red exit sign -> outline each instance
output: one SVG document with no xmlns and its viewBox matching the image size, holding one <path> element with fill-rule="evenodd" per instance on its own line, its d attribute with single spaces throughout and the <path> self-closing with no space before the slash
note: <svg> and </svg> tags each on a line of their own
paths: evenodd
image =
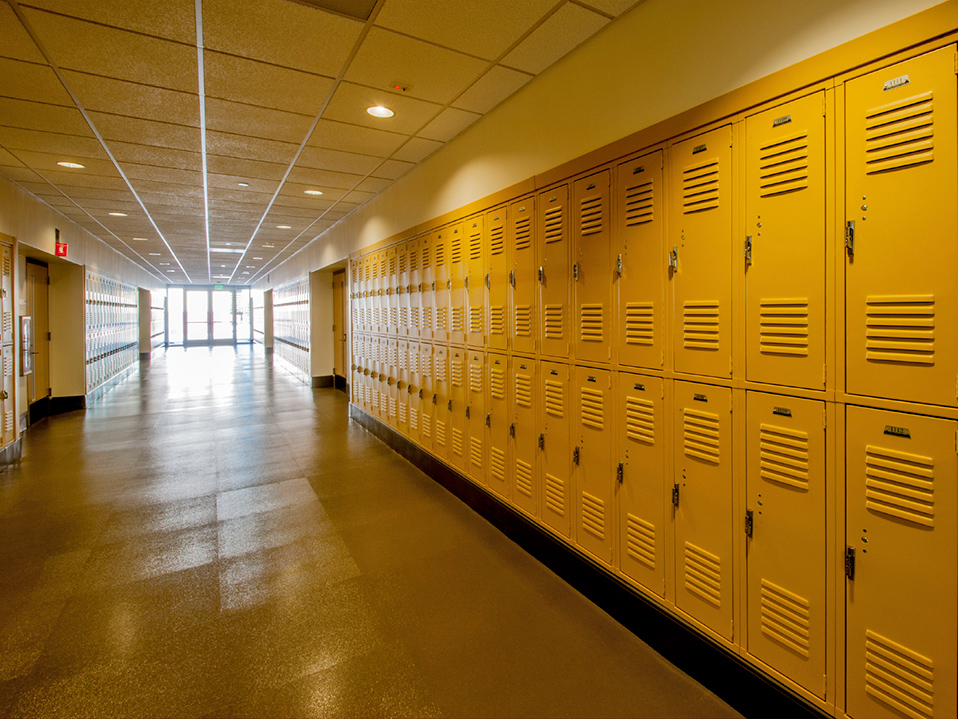
<svg viewBox="0 0 958 719">
<path fill-rule="evenodd" d="M 68 247 L 67 243 L 55 242 L 55 255 L 59 257 L 66 257 L 67 255 Z"/>
</svg>

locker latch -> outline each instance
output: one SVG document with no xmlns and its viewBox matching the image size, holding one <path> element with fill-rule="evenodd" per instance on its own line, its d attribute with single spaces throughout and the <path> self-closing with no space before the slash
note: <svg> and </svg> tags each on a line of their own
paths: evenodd
<svg viewBox="0 0 958 719">
<path fill-rule="evenodd" d="M 573 460 L 574 464 L 579 465 L 580 453 L 580 449 L 578 446 L 574 448 L 573 455 Z"/>
<path fill-rule="evenodd" d="M 452 282 L 450 278 L 448 281 L 447 279 L 447 290 L 451 290 L 452 284 Z"/>
<path fill-rule="evenodd" d="M 623 258 L 622 254 L 619 254 L 617 259 L 616 270 L 617 276 L 621 278 L 623 271 Z"/>
<path fill-rule="evenodd" d="M 855 220 L 850 220 L 846 222 L 845 235 L 845 248 L 850 259 L 854 256 L 854 246 L 855 224 Z"/>
<path fill-rule="evenodd" d="M 752 538 L 753 534 L 753 511 L 749 509 L 750 510 L 746 510 L 745 521 L 745 533 L 748 538 Z"/>
<path fill-rule="evenodd" d="M 855 549 L 847 545 L 845 553 L 845 575 L 848 580 L 854 580 L 855 576 Z"/>
<path fill-rule="evenodd" d="M 407 393 L 409 394 L 413 394 L 414 390 L 413 391 L 413 387 L 410 383 L 408 386 L 407 384 Z"/>
<path fill-rule="evenodd" d="M 538 269 L 538 281 L 541 283 L 545 282 L 544 281 L 544 269 L 541 265 Z"/>
<path fill-rule="evenodd" d="M 674 483 L 672 490 L 672 502 L 673 506 L 677 508 L 679 505 L 679 483 Z"/>
<path fill-rule="evenodd" d="M 677 247 L 674 247 L 672 251 L 669 253 L 668 260 L 668 264 L 669 270 L 673 272 L 677 271 L 678 261 L 678 252 Z"/>
<path fill-rule="evenodd" d="M 510 437 L 514 438 L 515 437 L 516 425 L 515 423 L 512 423 L 509 428 L 509 433 Z"/>
<path fill-rule="evenodd" d="M 420 401 L 423 397 L 424 392 L 421 388 L 418 393 Z"/>
<path fill-rule="evenodd" d="M 538 446 L 540 450 L 544 450 L 544 446 L 545 438 L 544 433 L 540 433 L 538 440 Z"/>
<path fill-rule="evenodd" d="M 747 235 L 744 245 L 744 254 L 746 265 L 751 265 L 752 261 L 752 235 Z"/>
<path fill-rule="evenodd" d="M 487 413 L 485 420 L 485 426 L 490 427 L 491 427 L 491 413 Z"/>
<path fill-rule="evenodd" d="M 469 288 L 469 276 L 465 277 L 464 282 L 465 289 L 468 290 Z"/>
<path fill-rule="evenodd" d="M 447 404 L 447 410 L 451 412 L 452 410 L 452 400 L 449 400 Z"/>
<path fill-rule="evenodd" d="M 516 285 L 515 272 L 513 269 L 509 274 L 509 282 L 514 289 Z"/>
<path fill-rule="evenodd" d="M 579 262 L 575 262 L 573 266 L 573 275 L 574 281 L 578 281 L 579 269 Z"/>
<path fill-rule="evenodd" d="M 470 408 L 468 405 L 465 409 L 465 415 L 468 420 L 470 417 Z"/>
<path fill-rule="evenodd" d="M 490 275 L 488 272 L 485 277 L 485 284 L 487 289 L 491 289 L 491 284 Z"/>
<path fill-rule="evenodd" d="M 436 292 L 436 283 L 434 280 L 432 283 L 432 291 Z"/>
<path fill-rule="evenodd" d="M 616 477 L 619 484 L 623 483 L 624 475 L 624 463 L 619 461 L 616 472 Z"/>
<path fill-rule="evenodd" d="M 435 393 L 432 398 L 432 402 L 435 406 L 437 403 L 437 396 Z"/>
</svg>

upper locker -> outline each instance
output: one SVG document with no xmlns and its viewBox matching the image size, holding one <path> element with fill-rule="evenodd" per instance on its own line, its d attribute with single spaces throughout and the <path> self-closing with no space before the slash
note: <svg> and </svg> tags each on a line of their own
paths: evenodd
<svg viewBox="0 0 958 719">
<path fill-rule="evenodd" d="M 510 271 L 509 279 L 512 290 L 510 298 L 509 313 L 511 320 L 510 330 L 511 348 L 514 352 L 533 354 L 536 350 L 537 333 L 536 306 L 536 296 L 538 283 L 537 272 L 537 251 L 535 237 L 535 196 L 530 195 L 510 205 L 508 213 L 510 253 L 509 259 Z"/>
<path fill-rule="evenodd" d="M 407 242 L 406 246 L 407 268 L 407 276 L 405 289 L 408 307 L 408 325 L 407 336 L 412 340 L 418 340 L 420 336 L 421 314 L 421 294 L 419 286 L 420 278 L 419 266 L 420 252 L 420 242 L 418 238 Z"/>
<path fill-rule="evenodd" d="M 848 82 L 846 88 L 846 384 L 849 393 L 955 406 L 958 368 L 958 300 L 955 269 L 958 265 L 958 216 L 954 209 L 958 195 L 955 51 L 953 45 Z"/>
<path fill-rule="evenodd" d="M 612 300 L 613 268 L 610 224 L 611 191 L 610 170 L 604 170 L 574 182 L 574 202 L 575 220 L 573 224 L 573 282 L 575 298 L 575 317 L 577 330 L 575 355 L 577 360 L 591 362 L 610 362 L 612 342 Z"/>
<path fill-rule="evenodd" d="M 747 378 L 752 381 L 822 390 L 825 383 L 825 143 L 824 92 L 820 92 L 746 119 L 746 237 L 744 251 L 746 275 Z"/>
<path fill-rule="evenodd" d="M 386 249 L 387 272 L 385 284 L 386 329 L 387 334 L 394 336 L 398 334 L 399 326 L 399 310 L 398 293 L 399 271 L 398 262 L 401 251 L 401 246 L 395 245 Z"/>
<path fill-rule="evenodd" d="M 611 371 L 577 366 L 575 375 L 579 410 L 573 440 L 574 450 L 577 530 L 576 537 L 578 545 L 606 564 L 611 564 L 614 529 L 613 493 L 615 478 L 612 458 L 613 436 Z"/>
<path fill-rule="evenodd" d="M 419 285 L 420 321 L 419 338 L 423 341 L 432 342 L 435 316 L 435 291 L 436 287 L 434 269 L 433 235 L 423 235 L 419 241 Z"/>
<path fill-rule="evenodd" d="M 464 222 L 466 251 L 466 274 L 465 285 L 467 309 L 466 314 L 466 344 L 471 347 L 482 348 L 485 342 L 486 290 L 487 238 L 484 230 L 485 224 L 485 215 L 479 215 Z"/>
<path fill-rule="evenodd" d="M 541 354 L 555 357 L 568 358 L 571 349 L 570 276 L 570 246 L 568 224 L 568 185 L 561 185 L 539 194 L 537 207 L 538 217 L 537 227 L 539 261 L 538 266 L 540 322 L 539 335 Z"/>
<path fill-rule="evenodd" d="M 663 150 L 656 151 L 619 165 L 615 217 L 618 256 L 617 261 L 617 328 L 618 362 L 623 365 L 662 369 L 665 362 L 664 325 L 665 297 L 663 260 L 664 216 Z"/>
<path fill-rule="evenodd" d="M 450 314 L 448 341 L 452 344 L 464 345 L 466 337 L 466 312 L 467 304 L 466 285 L 468 253 L 468 248 L 464 228 L 464 223 L 459 223 L 449 228 L 448 232 L 449 242 L 449 280 L 448 284 L 450 296 L 449 302 Z"/>
<path fill-rule="evenodd" d="M 488 260 L 486 284 L 488 314 L 487 318 L 488 336 L 487 344 L 490 349 L 505 351 L 508 347 L 508 307 L 510 271 L 510 260 L 506 237 L 507 215 L 506 207 L 500 207 L 487 213 L 485 217 L 485 227 L 488 238 Z"/>
<path fill-rule="evenodd" d="M 395 291 L 398 310 L 396 333 L 401 338 L 408 338 L 410 325 L 409 316 L 410 305 L 408 261 L 408 242 L 403 242 L 397 248 L 397 271 Z"/>
<path fill-rule="evenodd" d="M 449 231 L 444 228 L 432 233 L 429 239 L 432 245 L 433 269 L 434 313 L 433 338 L 436 343 L 448 343 L 449 335 L 449 314 L 450 292 L 451 285 L 449 259 Z"/>
<path fill-rule="evenodd" d="M 361 267 L 362 277 L 362 331 L 369 333 L 373 332 L 374 323 L 372 310 L 373 304 L 372 288 L 373 284 L 373 261 L 371 255 L 366 255 L 361 258 L 362 263 Z"/>
<path fill-rule="evenodd" d="M 672 268 L 674 367 L 676 371 L 725 378 L 731 377 L 732 262 L 731 257 L 731 127 L 726 126 L 672 146 L 670 153 L 671 179 L 669 237 L 669 262 Z"/>
</svg>

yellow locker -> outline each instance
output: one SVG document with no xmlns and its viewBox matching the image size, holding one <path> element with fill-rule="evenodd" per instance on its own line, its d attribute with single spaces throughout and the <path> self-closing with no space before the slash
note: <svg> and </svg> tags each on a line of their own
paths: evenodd
<svg viewBox="0 0 958 719">
<path fill-rule="evenodd" d="M 434 336 L 436 284 L 435 280 L 434 267 L 435 254 L 434 249 L 434 235 L 425 235 L 420 240 L 419 284 L 420 300 L 420 328 L 419 337 L 421 341 L 432 341 Z"/>
<path fill-rule="evenodd" d="M 445 459 L 449 458 L 449 444 L 450 440 L 449 423 L 450 419 L 449 406 L 450 401 L 449 364 L 448 347 L 441 345 L 433 345 L 433 410 L 434 414 L 433 423 L 434 432 L 432 445 L 434 454 L 439 457 Z"/>
<path fill-rule="evenodd" d="M 384 396 L 380 407 L 383 418 L 394 428 L 398 428 L 398 393 L 397 389 L 399 357 L 398 348 L 398 341 L 389 336 L 385 341 L 386 354 L 386 369 L 381 385 Z"/>
<path fill-rule="evenodd" d="M 731 389 L 677 381 L 674 385 L 675 421 L 673 505 L 675 536 L 676 606 L 726 639 L 732 640 L 732 578 L 732 476 Z"/>
<path fill-rule="evenodd" d="M 958 218 L 954 200 L 958 196 L 956 99 L 955 48 L 950 46 L 847 82 L 846 89 L 846 387 L 850 393 L 954 406 L 958 363 L 958 294 L 955 269 L 958 265 Z"/>
<path fill-rule="evenodd" d="M 510 284 L 510 268 L 506 234 L 507 222 L 507 211 L 504 205 L 489 212 L 485 215 L 485 226 L 488 238 L 488 271 L 486 280 L 488 300 L 487 299 L 488 313 L 487 319 L 488 335 L 487 345 L 490 349 L 505 351 L 508 347 L 508 304 Z"/>
<path fill-rule="evenodd" d="M 418 443 L 420 434 L 420 397 L 419 393 L 421 389 L 420 376 L 420 348 L 418 343 L 408 342 L 408 368 L 405 391 L 407 395 L 408 417 L 408 436 L 414 442 Z"/>
<path fill-rule="evenodd" d="M 366 298 L 367 333 L 373 334 L 378 332 L 378 321 L 379 321 L 377 292 L 378 288 L 378 252 L 366 256 Z"/>
<path fill-rule="evenodd" d="M 376 332 L 381 335 L 386 335 L 389 331 L 389 301 L 388 254 L 388 250 L 383 250 L 377 253 L 378 257 L 377 299 L 378 315 Z"/>
<path fill-rule="evenodd" d="M 818 696 L 825 697 L 826 653 L 826 499 L 825 402 L 753 392 L 747 394 L 746 477 L 746 548 L 748 652 Z"/>
<path fill-rule="evenodd" d="M 398 356 L 395 390 L 397 411 L 395 428 L 404 435 L 409 435 L 409 397 L 408 393 L 409 377 L 409 344 L 407 340 L 397 339 Z"/>
<path fill-rule="evenodd" d="M 467 220 L 464 224 L 465 237 L 466 271 L 465 289 L 466 293 L 466 344 L 471 347 L 484 348 L 486 328 L 485 322 L 486 310 L 486 271 L 488 247 L 488 239 L 485 232 L 485 215 L 479 215 Z"/>
<path fill-rule="evenodd" d="M 575 382 L 578 409 L 573 440 L 573 455 L 576 495 L 576 543 L 602 562 L 611 565 L 612 559 L 614 528 L 613 492 L 616 479 L 612 457 L 613 431 L 612 415 L 613 411 L 611 371 L 578 366 L 575 371 Z"/>
<path fill-rule="evenodd" d="M 487 425 L 491 420 L 487 413 L 486 386 L 486 357 L 484 352 L 469 348 L 467 352 L 467 377 L 465 417 L 464 450 L 467 475 L 477 482 L 485 484 L 487 460 L 489 427 Z"/>
<path fill-rule="evenodd" d="M 354 302 L 358 303 L 358 323 L 354 327 L 354 331 L 359 332 L 369 332 L 369 323 L 367 311 L 368 296 L 367 287 L 367 279 L 369 263 L 368 256 L 361 256 L 357 262 L 358 266 L 357 279 L 355 287 L 355 297 Z"/>
<path fill-rule="evenodd" d="M 463 472 L 467 472 L 468 452 L 466 433 L 466 415 L 467 399 L 468 361 L 465 348 L 449 347 L 449 393 L 447 401 L 448 418 L 447 431 L 449 442 L 448 458 L 451 464 Z"/>
<path fill-rule="evenodd" d="M 450 290 L 451 285 L 449 255 L 450 249 L 449 237 L 450 232 L 444 228 L 434 232 L 431 236 L 433 259 L 433 271 L 434 311 L 433 334 L 434 341 L 440 343 L 448 343 L 449 337 Z"/>
<path fill-rule="evenodd" d="M 572 314 L 570 310 L 571 256 L 568 223 L 568 185 L 561 185 L 538 195 L 538 215 L 539 261 L 537 270 L 539 283 L 540 335 L 540 352 L 544 355 L 566 358 L 570 355 Z"/>
<path fill-rule="evenodd" d="M 458 223 L 448 228 L 449 248 L 448 264 L 449 272 L 449 322 L 448 343 L 464 346 L 466 337 L 466 320 L 467 300 L 466 287 L 468 247 L 464 223 Z"/>
<path fill-rule="evenodd" d="M 743 251 L 746 290 L 747 378 L 756 382 L 820 389 L 825 385 L 825 186 L 825 139 L 824 92 L 820 92 L 747 118 L 746 125 L 746 238 Z"/>
<path fill-rule="evenodd" d="M 379 352 L 380 338 L 378 335 L 371 335 L 369 345 L 370 352 L 369 363 L 369 373 L 367 378 L 369 391 L 368 411 L 372 414 L 379 416 L 380 394 L 379 382 L 380 364 L 380 356 Z"/>
<path fill-rule="evenodd" d="M 426 343 L 420 343 L 419 381 L 420 385 L 419 396 L 420 418 L 418 444 L 428 451 L 433 451 L 433 445 L 435 433 L 436 411 L 438 399 L 435 393 L 435 388 L 433 362 L 433 345 Z"/>
<path fill-rule="evenodd" d="M 533 219 L 535 215 L 535 196 L 530 195 L 511 204 L 508 212 L 509 234 L 508 232 L 510 270 L 509 281 L 512 290 L 510 295 L 509 312 L 511 323 L 509 328 L 511 349 L 516 352 L 532 354 L 536 351 L 536 339 L 539 333 L 536 326 L 537 306 L 536 299 L 538 283 L 537 268 L 537 249 L 535 239 L 535 228 Z"/>
<path fill-rule="evenodd" d="M 508 431 L 512 440 L 511 446 L 512 470 L 508 478 L 512 482 L 511 497 L 515 506 L 533 516 L 537 516 L 538 502 L 542 484 L 537 469 L 538 426 L 534 393 L 539 386 L 537 374 L 537 366 L 534 359 L 521 356 L 512 356 L 510 381 L 511 393 L 509 397 L 511 423 Z"/>
<path fill-rule="evenodd" d="M 612 333 L 612 289 L 614 272 L 610 223 L 611 201 L 611 171 L 606 169 L 574 182 L 573 263 L 573 278 L 576 334 L 575 339 L 575 355 L 577 360 L 591 362 L 611 362 Z"/>
<path fill-rule="evenodd" d="M 664 350 L 665 275 L 662 262 L 664 254 L 664 222 L 663 150 L 656 151 L 619 165 L 616 190 L 615 222 L 617 230 L 617 322 L 618 362 L 623 365 L 661 369 L 665 363 Z"/>
<path fill-rule="evenodd" d="M 510 486 L 508 475 L 513 461 L 510 438 L 510 400 L 508 396 L 510 372 L 509 360 L 505 354 L 489 353 L 487 358 L 488 366 L 488 385 L 489 389 L 488 410 L 489 421 L 488 432 L 488 441 L 489 449 L 487 482 L 491 490 L 503 497 L 508 498 Z"/>
<path fill-rule="evenodd" d="M 666 432 L 664 408 L 664 380 L 657 378 L 622 372 L 618 374 L 616 415 L 617 449 L 615 456 L 619 464 L 616 473 L 618 484 L 617 501 L 619 544 L 619 567 L 622 572 L 659 596 L 665 596 L 665 569 L 664 558 L 666 523 Z"/>
<path fill-rule="evenodd" d="M 731 376 L 732 255 L 731 232 L 731 128 L 726 126 L 674 145 L 670 151 L 671 169 L 669 262 L 672 270 L 674 365 L 675 371 L 726 378 Z"/>
<path fill-rule="evenodd" d="M 848 406 L 846 452 L 846 713 L 852 717 L 953 717 L 957 715 L 956 688 L 958 641 L 956 634 L 956 607 L 958 603 L 958 542 L 956 421 Z"/>
<path fill-rule="evenodd" d="M 397 335 L 401 338 L 408 338 L 410 323 L 409 319 L 410 303 L 408 284 L 409 275 L 408 268 L 408 242 L 398 244 L 397 251 L 397 270 L 395 291 L 396 297 L 395 301 L 398 307 L 397 320 Z"/>
<path fill-rule="evenodd" d="M 421 315 L 421 294 L 419 285 L 420 279 L 419 265 L 420 255 L 420 239 L 415 239 L 407 242 L 407 282 L 405 289 L 408 300 L 408 337 L 412 340 L 420 339 Z"/>
<path fill-rule="evenodd" d="M 387 314 L 387 333 L 396 336 L 399 331 L 399 303 L 398 299 L 399 265 L 399 258 L 401 254 L 401 248 L 397 244 L 386 249 L 387 265 L 387 273 L 385 286 Z"/>
<path fill-rule="evenodd" d="M 543 361 L 540 366 L 540 432 L 538 440 L 540 452 L 540 483 L 541 495 L 538 501 L 541 509 L 540 518 L 547 524 L 565 537 L 571 537 L 572 491 L 572 450 L 570 446 L 571 430 L 571 375 L 569 365 Z"/>
</svg>

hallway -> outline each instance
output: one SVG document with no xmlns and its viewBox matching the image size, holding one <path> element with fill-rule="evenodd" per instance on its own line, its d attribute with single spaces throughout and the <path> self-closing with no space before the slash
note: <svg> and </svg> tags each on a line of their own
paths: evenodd
<svg viewBox="0 0 958 719">
<path fill-rule="evenodd" d="M 346 397 L 333 389 L 311 390 L 271 364 L 258 347 L 168 349 L 83 411 L 51 418 L 25 432 L 22 463 L 0 474 L 0 716 L 490 716 L 594 716 L 701 717 L 738 716 L 731 708 L 668 663 L 437 484 L 348 418 Z"/>
</svg>

